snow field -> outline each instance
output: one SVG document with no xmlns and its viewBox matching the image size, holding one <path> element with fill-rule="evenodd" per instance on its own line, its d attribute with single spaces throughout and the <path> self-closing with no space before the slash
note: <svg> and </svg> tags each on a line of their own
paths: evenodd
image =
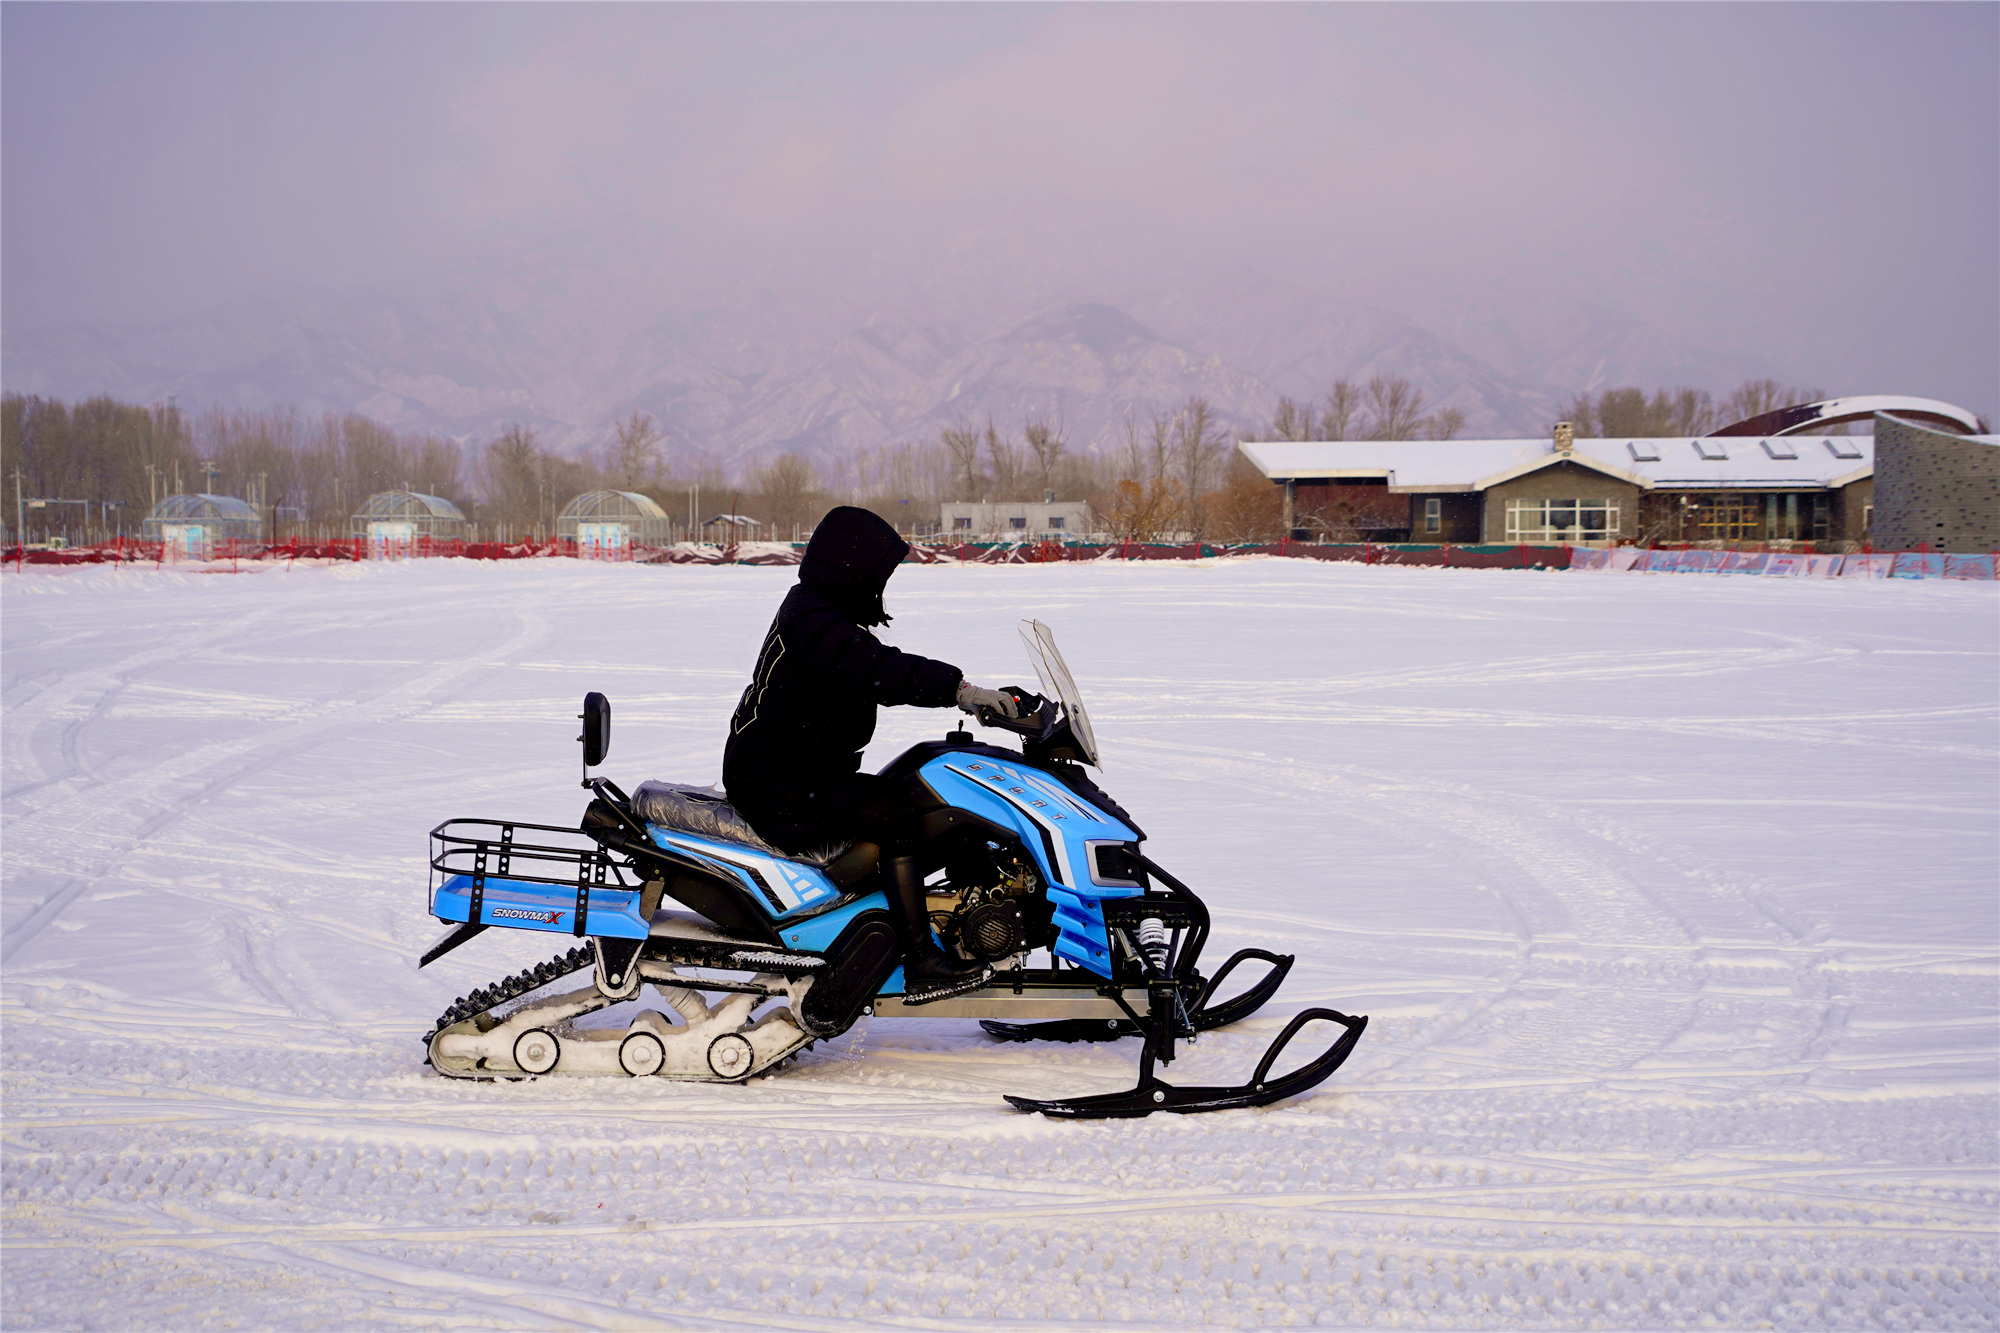
<svg viewBox="0 0 2000 1333">
<path fill-rule="evenodd" d="M 1968 584 L 1633 579 L 1236 561 L 1184 566 L 906 568 L 891 587 L 892 641 L 960 663 L 980 683 L 1031 683 L 1012 626 L 1030 614 L 1055 627 L 1104 740 L 1107 787 L 1147 829 L 1152 855 L 1207 896 L 1218 920 L 1213 958 L 1252 943 L 1301 956 L 1266 1015 L 1200 1041 L 1166 1077 L 1233 1082 L 1295 1009 L 1319 1002 L 1372 1017 L 1356 1056 L 1315 1094 L 1260 1111 L 1076 1125 L 1014 1115 L 997 1095 L 1100 1092 L 1130 1081 L 1136 1046 L 997 1046 L 966 1021 L 873 1021 L 744 1088 L 624 1080 L 457 1084 L 422 1069 L 419 1038 L 451 999 L 572 942 L 494 930 L 424 972 L 423 832 L 449 815 L 575 820 L 575 702 L 592 687 L 613 698 L 612 777 L 713 780 L 727 716 L 791 570 L 433 562 L 239 574 L 80 570 L 0 579 L 5 892 L 0 892 L 1 1172 L 8 1328 L 1205 1326 L 1987 1328 L 2000 1321 L 2000 921 L 1996 590 Z M 870 764 L 949 724 L 942 713 L 888 711 Z"/>
</svg>

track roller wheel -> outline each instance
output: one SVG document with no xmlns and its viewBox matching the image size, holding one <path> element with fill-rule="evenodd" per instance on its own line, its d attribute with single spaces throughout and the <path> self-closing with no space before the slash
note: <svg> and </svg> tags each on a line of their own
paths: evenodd
<svg viewBox="0 0 2000 1333">
<path fill-rule="evenodd" d="M 538 1075 L 546 1073 L 555 1067 L 560 1057 L 560 1043 L 554 1034 L 543 1028 L 535 1028 L 521 1034 L 514 1043 L 513 1058 L 515 1065 L 526 1073 Z"/>
<path fill-rule="evenodd" d="M 737 1033 L 726 1033 L 715 1038 L 708 1048 L 707 1061 L 711 1070 L 719 1079 L 732 1080 L 746 1076 L 751 1070 L 755 1060 L 754 1049 L 746 1038 Z"/>
<path fill-rule="evenodd" d="M 648 1031 L 636 1031 L 624 1038 L 619 1047 L 619 1064 L 626 1073 L 635 1077 L 644 1077 L 657 1073 L 665 1061 L 664 1047 L 659 1037 Z"/>
</svg>

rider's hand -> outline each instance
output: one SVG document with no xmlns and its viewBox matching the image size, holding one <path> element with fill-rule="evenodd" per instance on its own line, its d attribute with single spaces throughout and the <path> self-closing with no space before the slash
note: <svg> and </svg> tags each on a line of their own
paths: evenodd
<svg viewBox="0 0 2000 1333">
<path fill-rule="evenodd" d="M 1020 714 L 1016 696 L 1004 691 L 987 689 L 974 685 L 968 680 L 962 679 L 956 691 L 957 707 L 976 717 L 982 707 L 990 709 L 1001 716 L 1011 720 L 1018 719 Z"/>
</svg>

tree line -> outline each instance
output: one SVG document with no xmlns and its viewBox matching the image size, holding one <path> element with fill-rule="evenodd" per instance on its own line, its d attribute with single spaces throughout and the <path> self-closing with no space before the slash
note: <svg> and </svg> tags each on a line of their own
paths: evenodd
<svg viewBox="0 0 2000 1333">
<path fill-rule="evenodd" d="M 1718 400 L 1710 392 L 1689 387 L 1656 390 L 1650 397 L 1640 387 L 1609 388 L 1594 395 L 1587 390 L 1572 397 L 1564 406 L 1561 419 L 1571 422 L 1577 438 L 1695 437 L 1769 411 L 1822 400 L 1829 396 L 1824 390 L 1783 386 L 1771 379 L 1751 379 Z"/>
<path fill-rule="evenodd" d="M 1099 531 L 1130 540 L 1268 541 L 1280 536 L 1282 503 L 1276 489 L 1233 448 L 1243 438 L 1290 441 L 1452 439 L 1466 423 L 1456 407 L 1426 409 L 1424 391 L 1399 376 L 1375 376 L 1363 383 L 1340 380 L 1318 401 L 1280 399 L 1270 420 L 1251 435 L 1231 433 L 1204 397 L 1128 420 L 1119 445 L 1098 455 L 1072 451 L 1059 421 L 1037 417 L 1005 430 L 997 422 L 948 424 L 934 441 L 900 443 L 823 460 L 788 451 L 733 475 L 718 459 L 673 444 L 648 414 L 638 411 L 617 423 L 607 444 L 574 458 L 553 451 L 530 424 L 512 424 L 485 444 L 466 447 L 437 435 L 400 433 L 357 414 L 327 413 L 309 420 L 292 409 L 187 414 L 172 403 L 145 407 L 100 396 L 73 404 L 10 392 L 0 399 L 0 472 L 29 499 L 90 502 L 37 508 L 26 523 L 31 540 L 63 530 L 84 541 L 137 532 L 147 510 L 165 495 L 195 491 L 241 496 L 264 512 L 274 536 L 346 536 L 349 516 L 369 494 L 404 488 L 440 496 L 459 506 L 484 539 L 514 540 L 551 537 L 561 508 L 580 493 L 608 488 L 647 495 L 675 521 L 677 534 L 723 513 L 755 519 L 759 534 L 784 541 L 801 534 L 834 502 L 866 506 L 912 536 L 934 531 L 941 501 L 1086 501 Z M 1825 394 L 1753 379 L 1719 399 L 1704 390 L 1619 388 L 1576 394 L 1562 409 L 1579 437 L 1686 436 Z M 11 536 L 17 512 L 10 502 L 4 512 Z"/>
</svg>

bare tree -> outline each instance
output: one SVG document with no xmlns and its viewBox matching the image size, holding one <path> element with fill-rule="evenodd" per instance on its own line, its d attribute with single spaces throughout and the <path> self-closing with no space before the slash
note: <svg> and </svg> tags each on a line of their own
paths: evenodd
<svg viewBox="0 0 2000 1333">
<path fill-rule="evenodd" d="M 1401 376 L 1377 376 L 1369 380 L 1365 392 L 1366 402 L 1371 418 L 1368 438 L 1376 440 L 1401 440 L 1411 438 L 1422 419 L 1424 398 L 1423 392 Z"/>
<path fill-rule="evenodd" d="M 1179 485 L 1168 477 L 1171 464 L 1172 419 L 1155 411 L 1144 434 L 1128 419 L 1123 445 L 1116 463 L 1117 476 L 1101 506 L 1104 521 L 1113 532 L 1127 540 L 1149 540 L 1174 528 L 1180 516 L 1183 501 Z"/>
<path fill-rule="evenodd" d="M 1593 396 L 1588 389 L 1575 395 L 1560 408 L 1558 420 L 1570 422 L 1575 438 L 1602 438 L 1602 432 L 1599 427 Z M 1555 422 L 1551 422 L 1549 428 L 1552 435 Z"/>
<path fill-rule="evenodd" d="M 1313 407 L 1296 403 L 1288 397 L 1281 397 L 1270 424 L 1255 438 L 1274 441 L 1306 441 L 1318 438 L 1318 425 Z"/>
<path fill-rule="evenodd" d="M 1057 472 L 1067 446 L 1059 427 L 1051 427 L 1046 421 L 1031 418 L 1024 429 L 1024 440 L 1034 459 L 1039 486 L 1045 495 L 1056 489 Z"/>
<path fill-rule="evenodd" d="M 1213 410 L 1204 397 L 1192 396 L 1174 413 L 1171 441 L 1175 477 L 1184 498 L 1186 528 L 1200 541 L 1206 529 L 1206 508 L 1204 500 L 1211 478 L 1217 471 L 1226 442 L 1215 419 Z"/>
<path fill-rule="evenodd" d="M 1748 380 L 1725 399 L 1720 407 L 1724 425 L 1785 407 L 1812 402 L 1825 397 L 1824 391 L 1781 386 L 1774 379 Z"/>
<path fill-rule="evenodd" d="M 1636 386 L 1607 389 L 1593 395 L 1588 389 L 1572 397 L 1562 408 L 1560 419 L 1570 421 L 1578 438 L 1690 437 L 1704 435 L 1724 425 L 1782 407 L 1815 401 L 1826 396 L 1823 391 L 1786 387 L 1768 379 L 1747 381 L 1718 404 L 1710 392 L 1686 386 L 1672 390 L 1658 389 L 1650 396 Z"/>
<path fill-rule="evenodd" d="M 1333 385 L 1327 396 L 1321 420 L 1319 439 L 1337 441 L 1353 438 L 1352 432 L 1356 426 L 1360 403 L 1360 393 L 1350 381 L 1340 380 Z"/>
<path fill-rule="evenodd" d="M 658 446 L 664 438 L 649 414 L 634 411 L 631 416 L 616 426 L 617 442 L 614 469 L 619 489 L 641 491 L 655 485 L 658 468 Z"/>
<path fill-rule="evenodd" d="M 990 419 L 984 435 L 984 448 L 991 465 L 993 484 L 993 498 L 1003 500 L 1018 500 L 1024 498 L 1025 481 L 1022 449 L 1020 445 L 1000 435 Z"/>
<path fill-rule="evenodd" d="M 1684 386 L 1674 391 L 1669 400 L 1668 435 L 1686 437 L 1704 435 L 1721 425 L 1712 396 L 1707 392 Z"/>
<path fill-rule="evenodd" d="M 752 481 L 763 515 L 770 524 L 774 539 L 784 540 L 789 531 L 809 524 L 815 519 L 818 507 L 816 479 L 810 462 L 798 453 L 788 452 L 754 471 Z"/>
<path fill-rule="evenodd" d="M 1599 395 L 1596 409 L 1598 426 L 1604 438 L 1632 437 L 1637 438 L 1654 437 L 1667 434 L 1670 409 L 1665 391 L 1660 391 L 1650 401 L 1641 389 L 1635 387 L 1607 390 Z"/>
<path fill-rule="evenodd" d="M 1216 536 L 1223 540 L 1264 542 L 1276 540 L 1282 535 L 1284 505 L 1282 488 L 1274 484 L 1239 452 L 1234 452 L 1224 471 L 1223 486 L 1210 495 L 1210 520 Z"/>
<path fill-rule="evenodd" d="M 1466 421 L 1465 413 L 1456 407 L 1443 407 L 1432 414 L 1424 423 L 1425 437 L 1432 440 L 1452 440 L 1463 429 Z"/>
<path fill-rule="evenodd" d="M 480 461 L 480 480 L 493 520 L 514 527 L 528 527 L 538 521 L 542 504 L 543 480 L 540 467 L 540 451 L 534 428 L 517 423 L 508 426 L 497 439 L 487 445 Z"/>
<path fill-rule="evenodd" d="M 981 448 L 981 436 L 967 426 L 946 427 L 941 433 L 940 441 L 952 464 L 953 483 L 962 487 L 960 496 L 967 501 L 978 500 L 980 493 L 978 462 Z"/>
</svg>

